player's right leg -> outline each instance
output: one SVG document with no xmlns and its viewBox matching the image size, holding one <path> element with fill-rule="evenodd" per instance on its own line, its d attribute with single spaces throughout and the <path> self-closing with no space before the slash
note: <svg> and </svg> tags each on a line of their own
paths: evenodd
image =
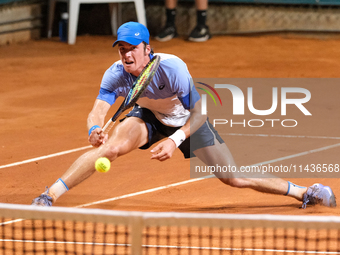
<svg viewBox="0 0 340 255">
<path fill-rule="evenodd" d="M 331 188 L 327 186 L 323 186 L 322 184 L 315 184 L 307 188 L 302 186 L 296 185 L 290 182 L 267 173 L 262 174 L 241 171 L 239 167 L 236 164 L 228 148 L 225 143 L 221 143 L 215 139 L 215 143 L 214 145 L 198 149 L 193 153 L 208 166 L 228 166 L 232 167 L 237 171 L 214 172 L 215 175 L 225 184 L 238 188 L 248 188 L 265 193 L 291 196 L 303 202 L 302 208 L 306 208 L 307 204 L 313 205 L 318 204 L 330 207 L 336 207 L 336 201 L 335 196 Z"/>
<path fill-rule="evenodd" d="M 310 187 L 309 188 L 297 185 L 268 173 L 261 173 L 249 171 L 244 171 L 237 166 L 231 153 L 227 146 L 210 123 L 206 122 L 203 126 L 196 131 L 191 137 L 192 140 L 191 145 L 193 152 L 202 162 L 208 166 L 217 166 L 225 167 L 225 169 L 232 169 L 232 171 L 215 171 L 214 174 L 218 178 L 224 183 L 233 187 L 240 188 L 249 188 L 260 192 L 274 194 L 291 196 L 303 202 L 303 208 L 305 208 L 307 204 L 320 204 L 331 207 L 336 207 L 336 202 L 334 194 L 330 187 L 319 184 L 315 184 Z"/>
<path fill-rule="evenodd" d="M 114 161 L 118 157 L 128 153 L 133 150 L 142 146 L 148 141 L 148 131 L 145 122 L 139 118 L 135 117 L 130 117 L 118 124 L 114 130 L 112 135 L 106 143 L 85 153 L 79 157 L 55 183 L 40 196 L 33 200 L 32 204 L 36 205 L 49 206 L 68 190 L 85 180 L 95 172 L 95 161 L 100 157 L 107 157 L 110 161 Z"/>
</svg>

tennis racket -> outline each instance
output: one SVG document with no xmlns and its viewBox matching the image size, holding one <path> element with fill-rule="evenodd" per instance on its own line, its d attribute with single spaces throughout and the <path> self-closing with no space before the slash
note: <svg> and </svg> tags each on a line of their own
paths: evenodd
<svg viewBox="0 0 340 255">
<path fill-rule="evenodd" d="M 147 87 L 153 78 L 155 73 L 159 66 L 160 60 L 160 56 L 157 55 L 156 54 L 144 68 L 135 81 L 132 86 L 128 94 L 121 105 L 117 111 L 113 116 L 106 124 L 103 129 L 104 134 L 106 134 L 111 130 L 119 116 L 126 110 L 130 108 L 135 105 L 136 102 L 141 95 Z"/>
</svg>

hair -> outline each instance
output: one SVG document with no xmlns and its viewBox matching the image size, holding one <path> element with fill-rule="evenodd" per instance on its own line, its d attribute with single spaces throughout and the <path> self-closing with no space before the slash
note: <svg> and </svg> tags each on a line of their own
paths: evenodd
<svg viewBox="0 0 340 255">
<path fill-rule="evenodd" d="M 147 43 L 143 41 L 144 46 L 144 50 L 145 50 L 147 45 L 149 45 Z M 153 48 L 151 48 L 150 54 L 154 55 L 152 54 L 154 54 Z"/>
</svg>

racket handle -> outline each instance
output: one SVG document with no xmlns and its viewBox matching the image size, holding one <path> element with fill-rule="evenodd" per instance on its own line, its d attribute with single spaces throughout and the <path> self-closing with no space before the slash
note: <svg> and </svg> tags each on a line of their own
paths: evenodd
<svg viewBox="0 0 340 255">
<path fill-rule="evenodd" d="M 103 132 L 104 134 L 108 134 L 110 130 L 111 130 L 115 123 L 116 122 L 111 120 L 113 119 L 110 119 L 103 128 Z"/>
</svg>

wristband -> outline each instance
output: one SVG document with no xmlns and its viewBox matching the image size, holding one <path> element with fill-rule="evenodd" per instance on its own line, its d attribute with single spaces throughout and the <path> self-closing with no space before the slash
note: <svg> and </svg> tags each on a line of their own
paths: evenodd
<svg viewBox="0 0 340 255">
<path fill-rule="evenodd" d="M 96 129 L 97 128 L 101 128 L 99 127 L 101 126 L 95 125 L 91 127 L 88 133 L 89 137 L 91 135 L 92 131 Z"/>
<path fill-rule="evenodd" d="M 175 132 L 175 133 L 168 137 L 175 142 L 177 148 L 178 147 L 179 147 L 182 142 L 186 139 L 186 136 L 183 130 L 179 129 Z"/>
</svg>

